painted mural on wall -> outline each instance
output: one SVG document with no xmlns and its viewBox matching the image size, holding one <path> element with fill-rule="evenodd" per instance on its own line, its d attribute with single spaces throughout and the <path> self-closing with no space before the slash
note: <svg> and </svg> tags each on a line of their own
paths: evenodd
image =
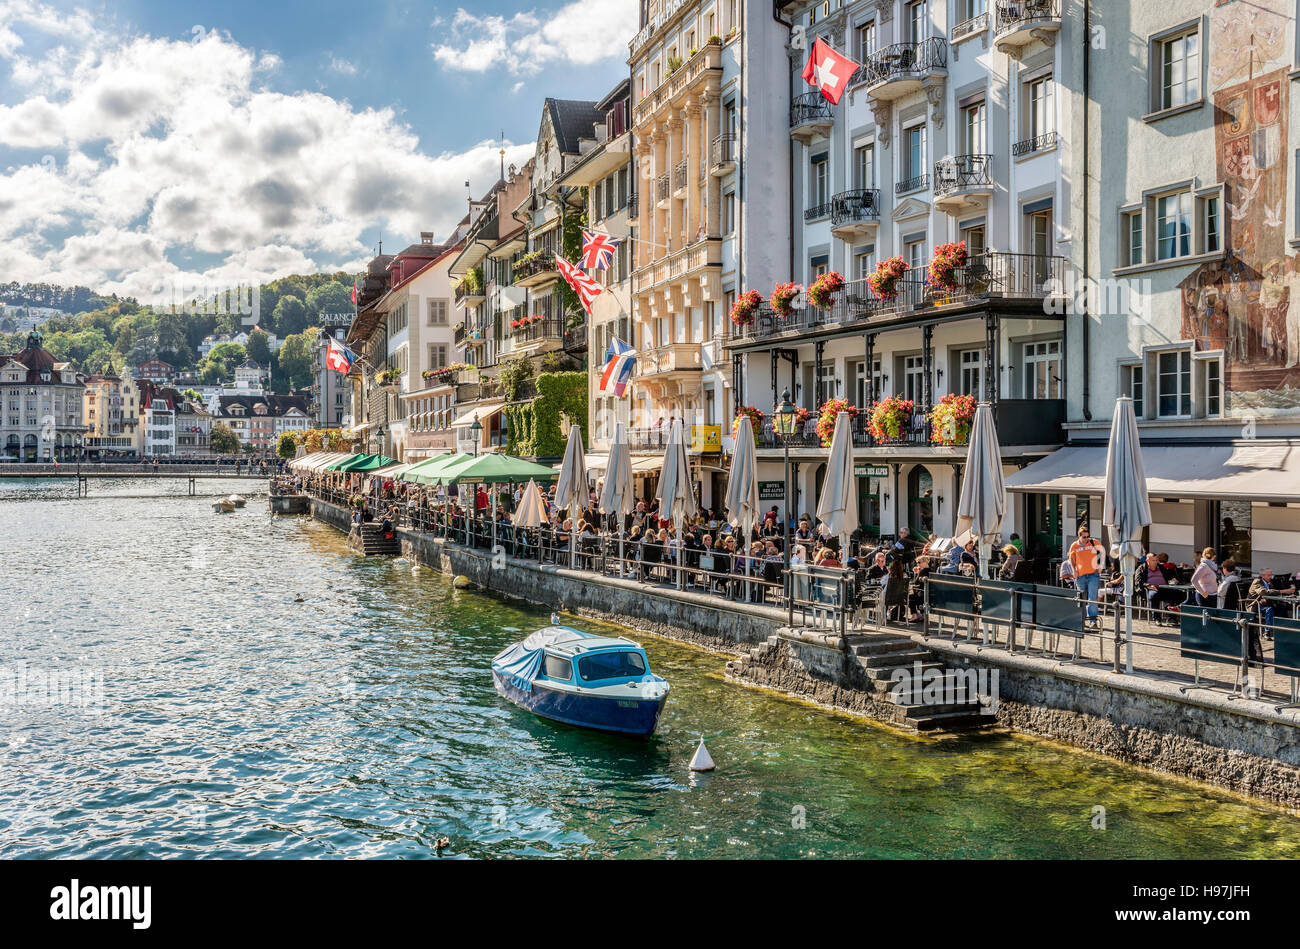
<svg viewBox="0 0 1300 949">
<path fill-rule="evenodd" d="M 1221 0 L 1211 9 L 1208 36 L 1209 99 L 1213 102 L 1218 180 L 1224 182 L 1226 258 L 1199 266 L 1180 285 L 1183 292 L 1182 335 L 1202 350 L 1223 350 L 1228 408 L 1241 411 L 1300 412 L 1300 255 L 1290 253 L 1286 231 L 1287 213 L 1288 38 L 1291 27 L 1290 0 Z"/>
</svg>

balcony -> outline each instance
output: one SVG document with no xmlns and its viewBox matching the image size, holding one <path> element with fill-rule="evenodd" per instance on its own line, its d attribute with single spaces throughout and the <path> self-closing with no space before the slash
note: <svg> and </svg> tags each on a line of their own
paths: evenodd
<svg viewBox="0 0 1300 949">
<path fill-rule="evenodd" d="M 563 348 L 565 352 L 574 355 L 580 355 L 588 352 L 588 324 L 584 322 L 576 326 L 570 327 L 565 330 L 563 336 Z"/>
<path fill-rule="evenodd" d="M 454 345 L 458 347 L 464 345 L 467 333 L 465 324 L 461 323 L 456 326 L 454 332 Z"/>
<path fill-rule="evenodd" d="M 1028 156 L 1038 152 L 1052 149 L 1056 146 L 1058 139 L 1058 132 L 1052 131 L 1029 139 L 1014 143 L 1012 147 L 1012 155 L 1016 158 Z"/>
<path fill-rule="evenodd" d="M 997 0 L 994 10 L 994 48 L 1018 60 L 1026 47 L 1037 40 L 1051 46 L 1061 27 L 1061 0 Z"/>
<path fill-rule="evenodd" d="M 880 100 L 892 100 L 901 98 L 919 90 L 925 83 L 943 79 L 947 77 L 947 41 L 939 37 L 932 37 L 922 42 L 894 44 L 872 53 L 864 65 L 867 71 L 867 90 L 869 95 Z"/>
<path fill-rule="evenodd" d="M 668 200 L 671 193 L 671 187 L 670 176 L 666 174 L 658 176 L 655 182 L 655 191 L 657 203 L 662 207 Z"/>
<path fill-rule="evenodd" d="M 639 381 L 665 381 L 672 377 L 685 378 L 681 374 L 699 375 L 702 363 L 699 343 L 669 343 L 638 354 L 635 372 L 635 378 Z"/>
<path fill-rule="evenodd" d="M 834 119 L 831 104 L 818 92 L 811 92 L 792 97 L 790 112 L 790 135 L 794 140 L 806 143 L 815 137 L 828 135 L 834 124 Z"/>
<path fill-rule="evenodd" d="M 684 198 L 688 182 L 687 161 L 684 159 L 677 163 L 674 169 L 672 177 L 672 186 L 673 196 L 679 198 Z"/>
<path fill-rule="evenodd" d="M 830 216 L 832 208 L 831 202 L 822 202 L 806 209 L 804 213 L 805 222 L 810 222 L 822 219 Z"/>
<path fill-rule="evenodd" d="M 544 286 L 558 279 L 558 272 L 555 266 L 554 254 L 542 250 L 534 255 L 526 255 L 513 266 L 513 285 L 530 289 Z"/>
<path fill-rule="evenodd" d="M 454 304 L 456 308 L 467 307 L 475 307 L 482 303 L 486 298 L 483 286 L 482 273 L 475 268 L 464 275 L 457 283 L 454 289 Z"/>
<path fill-rule="evenodd" d="M 846 242 L 852 242 L 858 238 L 871 236 L 875 234 L 879 226 L 880 194 L 878 189 L 855 189 L 836 194 L 831 200 L 831 231 L 834 236 Z"/>
<path fill-rule="evenodd" d="M 723 177 L 735 169 L 737 143 L 734 135 L 724 134 L 716 137 L 712 143 L 709 173 L 715 177 Z"/>
<path fill-rule="evenodd" d="M 562 319 L 554 318 L 544 318 L 510 329 L 510 335 L 516 352 L 536 347 L 548 341 L 561 341 L 564 337 L 564 325 Z"/>
<path fill-rule="evenodd" d="M 984 12 L 959 23 L 952 28 L 950 40 L 954 44 L 960 40 L 984 32 L 988 26 L 988 13 Z"/>
<path fill-rule="evenodd" d="M 934 164 L 933 201 L 934 205 L 952 214 L 971 208 L 987 206 L 993 192 L 993 183 L 991 175 L 992 156 L 987 154 L 971 154 L 942 159 Z"/>
</svg>

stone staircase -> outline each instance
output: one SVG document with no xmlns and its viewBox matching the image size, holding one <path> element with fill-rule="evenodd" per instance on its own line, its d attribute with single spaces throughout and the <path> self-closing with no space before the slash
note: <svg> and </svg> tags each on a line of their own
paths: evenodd
<svg viewBox="0 0 1300 949">
<path fill-rule="evenodd" d="M 395 531 L 392 539 L 386 539 L 379 523 L 364 523 L 352 527 L 347 540 L 349 547 L 366 556 L 400 556 L 402 553 L 400 541 Z"/>
<path fill-rule="evenodd" d="M 885 633 L 849 636 L 849 648 L 878 695 L 893 707 L 892 723 L 918 732 L 970 730 L 984 728 L 995 723 L 995 717 L 982 712 L 977 695 L 964 695 L 956 672 L 943 666 L 932 651 L 919 645 L 909 636 Z M 913 679 L 921 678 L 910 696 L 906 688 L 896 688 L 895 671 L 902 669 Z M 954 701 L 924 702 L 924 685 L 946 697 L 952 697 Z M 938 670 L 938 676 L 931 675 L 926 679 L 931 670 Z"/>
</svg>

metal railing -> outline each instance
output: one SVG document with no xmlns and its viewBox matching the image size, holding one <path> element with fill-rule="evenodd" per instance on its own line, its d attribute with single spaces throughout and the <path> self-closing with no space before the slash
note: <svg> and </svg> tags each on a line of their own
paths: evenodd
<svg viewBox="0 0 1300 949">
<path fill-rule="evenodd" d="M 990 169 L 992 156 L 988 154 L 969 154 L 942 159 L 935 163 L 933 188 L 936 198 L 964 189 L 992 185 Z"/>
<path fill-rule="evenodd" d="M 984 31 L 988 25 L 988 14 L 985 12 L 959 23 L 952 28 L 951 35 L 951 40 L 955 42 L 968 36 Z"/>
<path fill-rule="evenodd" d="M 563 347 L 566 352 L 585 352 L 588 348 L 588 326 L 585 322 L 576 326 L 565 329 L 563 339 Z"/>
<path fill-rule="evenodd" d="M 526 279 L 550 271 L 556 271 L 554 256 L 549 252 L 541 252 L 538 257 L 519 261 L 513 267 L 513 280 L 517 282 L 522 279 Z"/>
<path fill-rule="evenodd" d="M 1021 157 L 1028 154 L 1055 146 L 1058 138 L 1058 132 L 1052 131 L 1029 139 L 1014 143 L 1012 147 L 1012 157 Z"/>
<path fill-rule="evenodd" d="M 928 174 L 923 173 L 919 175 L 899 181 L 895 186 L 895 194 L 899 195 L 923 189 L 928 185 Z"/>
<path fill-rule="evenodd" d="M 563 339 L 564 333 L 564 320 L 556 318 L 548 318 L 529 323 L 525 325 L 511 329 L 511 337 L 517 345 L 546 340 L 556 340 Z"/>
<path fill-rule="evenodd" d="M 656 197 L 657 201 L 664 201 L 668 199 L 671 191 L 670 175 L 666 174 L 662 174 L 656 180 Z"/>
<path fill-rule="evenodd" d="M 994 36 L 1000 35 L 1025 26 L 1045 20 L 1059 20 L 1061 16 L 1060 0 L 998 0 L 994 9 Z"/>
<path fill-rule="evenodd" d="M 790 128 L 796 128 L 810 124 L 818 124 L 832 122 L 833 118 L 832 107 L 820 92 L 811 92 L 792 97 L 790 111 Z"/>
<path fill-rule="evenodd" d="M 806 209 L 804 213 L 805 221 L 811 221 L 830 216 L 832 207 L 831 202 L 824 202 L 812 206 Z"/>
<path fill-rule="evenodd" d="M 832 226 L 837 226 L 853 222 L 875 220 L 879 218 L 880 210 L 880 189 L 852 189 L 832 196 L 831 205 Z"/>
<path fill-rule="evenodd" d="M 687 187 L 688 179 L 687 160 L 683 159 L 676 164 L 673 173 L 673 192 L 683 190 Z"/>
<path fill-rule="evenodd" d="M 948 46 L 947 41 L 940 37 L 932 37 L 920 42 L 894 44 L 873 52 L 863 65 L 867 70 L 867 82 L 873 85 L 891 81 L 918 79 L 937 69 L 946 69 Z"/>
<path fill-rule="evenodd" d="M 713 167 L 735 162 L 736 140 L 734 135 L 728 134 L 720 134 L 713 140 L 711 150 L 711 163 Z"/>
</svg>

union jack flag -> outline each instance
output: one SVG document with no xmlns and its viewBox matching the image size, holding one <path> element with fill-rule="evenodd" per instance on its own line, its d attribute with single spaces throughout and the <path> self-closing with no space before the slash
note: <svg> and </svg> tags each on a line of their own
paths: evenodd
<svg viewBox="0 0 1300 949">
<path fill-rule="evenodd" d="M 587 269 L 607 269 L 611 264 L 615 250 L 620 240 L 605 234 L 593 233 L 584 229 L 582 235 L 581 266 Z"/>
<path fill-rule="evenodd" d="M 601 286 L 572 264 L 563 259 L 557 253 L 555 257 L 556 267 L 560 273 L 578 295 L 585 311 L 590 317 L 592 302 L 602 291 Z"/>
</svg>

